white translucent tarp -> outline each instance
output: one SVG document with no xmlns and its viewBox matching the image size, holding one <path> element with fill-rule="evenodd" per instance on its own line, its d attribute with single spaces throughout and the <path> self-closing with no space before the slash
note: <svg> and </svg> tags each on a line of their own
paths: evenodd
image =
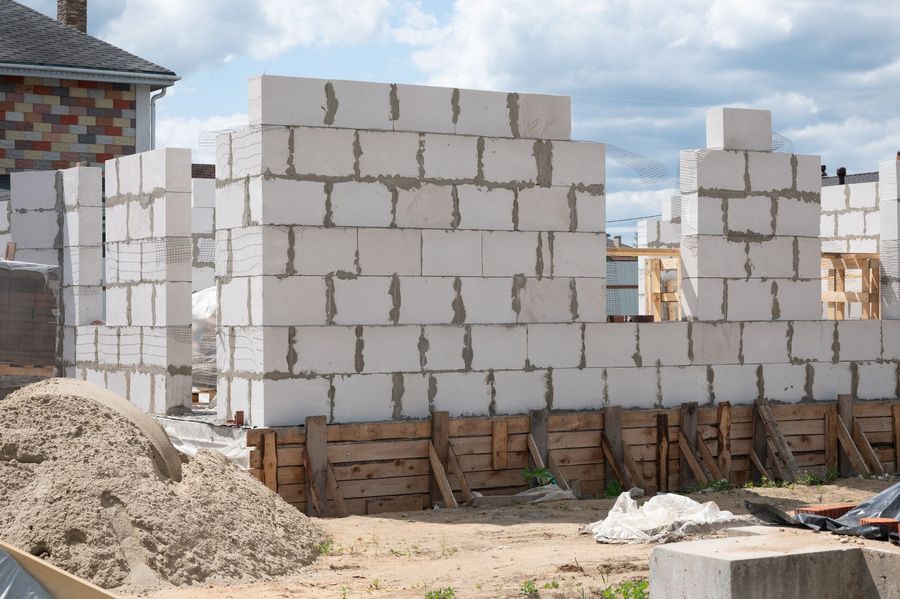
<svg viewBox="0 0 900 599">
<path fill-rule="evenodd" d="M 54 599 L 52 595 L 20 566 L 8 553 L 0 549 L 0 599 Z"/>
<path fill-rule="evenodd" d="M 686 528 L 699 525 L 727 523 L 738 519 L 730 512 L 722 510 L 713 502 L 700 503 L 685 496 L 674 494 L 660 494 L 653 497 L 639 507 L 636 500 L 627 493 L 622 493 L 605 519 L 585 526 L 584 531 L 592 535 L 600 543 L 645 543 L 662 542 L 684 536 Z"/>
</svg>

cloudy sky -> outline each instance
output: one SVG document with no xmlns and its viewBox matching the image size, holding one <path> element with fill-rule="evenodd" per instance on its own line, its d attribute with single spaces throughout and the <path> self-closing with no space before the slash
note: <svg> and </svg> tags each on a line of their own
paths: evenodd
<svg viewBox="0 0 900 599">
<path fill-rule="evenodd" d="M 562 0 L 441 0 L 89 0 L 89 33 L 178 72 L 182 79 L 159 105 L 158 143 L 194 148 L 198 159 L 209 159 L 209 150 L 197 146 L 198 133 L 246 123 L 246 79 L 257 73 L 444 85 L 506 91 L 541 92 L 572 95 L 573 138 L 609 143 L 664 163 L 672 179 L 677 178 L 677 150 L 704 145 L 704 109 L 715 104 L 773 109 L 774 129 L 789 139 L 797 153 L 820 154 L 832 173 L 841 164 L 851 172 L 876 170 L 878 161 L 893 156 L 900 146 L 900 3 L 871 0 Z M 658 200 L 671 194 L 672 182 L 648 184 L 629 168 L 610 163 L 608 177 L 608 219 L 615 220 L 658 213 Z M 27 5 L 55 17 L 56 0 L 24 0 Z M 631 223 L 614 223 L 608 229 L 631 237 Z"/>
</svg>

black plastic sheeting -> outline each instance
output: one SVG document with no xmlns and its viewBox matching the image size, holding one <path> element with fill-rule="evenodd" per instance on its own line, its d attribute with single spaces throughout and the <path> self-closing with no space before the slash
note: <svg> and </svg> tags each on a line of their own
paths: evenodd
<svg viewBox="0 0 900 599">
<path fill-rule="evenodd" d="M 891 518 L 900 520 L 900 482 L 867 500 L 837 519 L 807 514 L 799 514 L 791 516 L 769 504 L 745 501 L 745 506 L 752 515 L 765 522 L 779 526 L 802 528 L 842 535 L 856 536 L 874 540 L 887 541 L 900 545 L 900 539 L 897 532 L 890 532 L 885 528 L 871 525 L 861 526 L 859 521 L 864 518 Z"/>
</svg>

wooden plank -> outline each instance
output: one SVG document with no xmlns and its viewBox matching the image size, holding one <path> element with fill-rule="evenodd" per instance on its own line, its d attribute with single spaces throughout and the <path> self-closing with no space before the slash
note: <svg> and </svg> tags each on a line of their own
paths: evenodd
<svg viewBox="0 0 900 599">
<path fill-rule="evenodd" d="M 595 447 L 599 445 L 600 433 L 599 429 L 580 432 L 561 432 L 549 433 L 548 438 L 548 449 L 551 450 L 567 448 L 572 448 Z"/>
<path fill-rule="evenodd" d="M 432 469 L 433 478 L 439 488 L 445 507 L 451 509 L 457 508 L 458 505 L 451 489 L 449 481 L 448 482 L 443 464 L 433 444 L 429 442 L 429 459 Z"/>
<path fill-rule="evenodd" d="M 428 460 L 432 461 L 432 448 L 441 467 L 441 471 L 445 474 L 448 461 L 450 426 L 449 411 L 434 411 L 432 415 L 431 423 L 432 427 L 431 439 L 426 447 Z M 439 497 L 444 499 L 444 492 L 436 470 L 432 463 L 432 480 L 430 489 L 432 506 L 436 504 Z"/>
<path fill-rule="evenodd" d="M 482 437 L 471 437 L 451 438 L 450 442 L 458 456 L 477 454 L 485 454 L 491 457 L 492 447 L 492 437 L 490 435 Z M 527 434 L 508 434 L 508 452 L 521 451 L 527 451 Z"/>
<path fill-rule="evenodd" d="M 640 468 L 633 458 L 633 457 L 627 446 L 623 446 L 623 462 L 628 474 L 632 480 L 632 484 L 644 490 L 648 489 L 647 483 L 644 479 L 642 470 Z"/>
<path fill-rule="evenodd" d="M 305 443 L 305 432 L 303 427 L 276 427 L 267 429 L 248 429 L 246 437 L 246 444 L 249 446 L 259 446 L 262 442 L 262 437 L 265 432 L 270 430 L 277 431 L 278 446 L 289 445 L 301 445 Z"/>
<path fill-rule="evenodd" d="M 17 246 L 17 242 L 13 241 L 7 241 L 4 254 L 4 259 L 8 261 L 14 261 L 16 253 Z"/>
<path fill-rule="evenodd" d="M 772 466 L 775 474 L 778 480 L 785 481 L 789 480 L 789 474 L 783 462 L 778 454 L 778 450 L 770 437 L 767 441 L 767 446 L 769 458 L 769 462 Z"/>
<path fill-rule="evenodd" d="M 900 468 L 900 403 L 896 403 L 891 406 L 893 427 L 893 437 L 895 470 Z"/>
<path fill-rule="evenodd" d="M 600 444 L 601 433 L 597 431 L 597 442 L 594 447 L 553 450 L 549 452 L 560 466 L 586 464 L 598 464 L 603 462 L 603 453 Z"/>
<path fill-rule="evenodd" d="M 714 481 L 722 480 L 724 477 L 718 466 L 717 461 L 710 451 L 705 441 L 700 437 L 698 432 L 698 437 L 696 441 L 696 446 L 701 459 L 707 470 L 713 478 Z"/>
<path fill-rule="evenodd" d="M 393 497 L 385 497 L 370 499 L 366 500 L 365 504 L 366 508 L 365 513 L 369 515 L 407 511 L 418 511 L 424 509 L 429 496 L 426 494 L 413 495 Z"/>
<path fill-rule="evenodd" d="M 390 461 L 332 465 L 337 481 L 386 478 L 402 476 L 413 476 L 422 475 L 426 476 L 430 474 L 430 466 L 427 458 L 413 458 L 409 459 L 397 459 Z"/>
<path fill-rule="evenodd" d="M 605 458 L 606 470 L 606 474 L 605 478 L 608 482 L 614 476 L 621 484 L 624 489 L 627 490 L 635 486 L 634 481 L 631 477 L 625 466 L 624 461 L 619 459 L 615 454 L 612 444 L 604 430 L 601 440 L 603 450 Z M 607 423 L 609 422 L 608 413 L 607 415 Z"/>
<path fill-rule="evenodd" d="M 671 257 L 680 255 L 680 248 L 670 248 L 648 247 L 641 248 L 629 247 L 611 247 L 607 247 L 607 256 L 630 257 Z"/>
<path fill-rule="evenodd" d="M 717 407 L 717 417 L 718 423 L 717 432 L 718 454 L 718 467 L 722 477 L 727 480 L 731 480 L 731 470 L 732 466 L 731 449 L 731 404 L 728 402 L 722 402 Z"/>
<path fill-rule="evenodd" d="M 278 492 L 278 483 L 277 476 L 278 464 L 276 431 L 267 431 L 263 439 L 263 450 L 262 463 L 263 479 L 266 486 L 276 493 Z"/>
<path fill-rule="evenodd" d="M 553 457 L 553 455 L 548 452 L 548 458 L 547 467 L 555 479 L 558 487 L 563 490 L 569 490 L 570 488 L 567 480 L 564 474 L 558 466 Z"/>
<path fill-rule="evenodd" d="M 855 474 L 872 474 L 855 444 L 842 418 L 839 417 L 836 424 L 839 442 L 842 449 L 842 453 L 847 459 L 849 468 L 856 469 L 847 471 Z"/>
<path fill-rule="evenodd" d="M 606 456 L 606 480 L 610 480 L 614 477 L 622 483 L 627 489 L 633 487 L 633 480 L 624 469 L 624 447 L 622 426 L 623 422 L 623 411 L 621 406 L 609 406 L 604 409 L 604 426 L 602 438 L 606 440 L 609 449 L 612 453 L 612 457 Z M 604 445 L 604 454 L 606 454 L 607 447 Z M 630 484 L 626 485 L 626 478 Z"/>
<path fill-rule="evenodd" d="M 529 431 L 531 440 L 533 440 L 538 451 L 542 462 L 545 466 L 548 462 L 548 436 L 549 432 L 548 427 L 548 410 L 543 409 L 541 410 L 533 410 L 529 411 L 530 426 Z"/>
<path fill-rule="evenodd" d="M 328 492 L 330 499 L 334 502 L 335 511 L 334 515 L 338 517 L 346 517 L 348 513 L 340 486 L 330 463 L 326 462 L 327 476 Z"/>
<path fill-rule="evenodd" d="M 858 419 L 854 419 L 852 431 L 852 436 L 853 440 L 870 469 L 875 474 L 883 474 L 885 473 L 879 458 L 875 453 L 865 434 L 861 428 Z"/>
<path fill-rule="evenodd" d="M 760 416 L 769 438 L 772 442 L 777 450 L 778 455 L 785 467 L 784 471 L 790 482 L 793 482 L 799 477 L 800 473 L 790 448 L 779 429 L 777 420 L 771 410 L 767 400 L 763 399 L 759 399 L 754 403 L 757 412 Z"/>
<path fill-rule="evenodd" d="M 493 469 L 498 470 L 506 469 L 508 464 L 508 444 L 507 431 L 508 429 L 506 421 L 502 419 L 498 419 L 493 422 L 492 441 L 492 445 Z"/>
<path fill-rule="evenodd" d="M 685 435 L 684 430 L 679 429 L 678 443 L 679 451 L 683 459 L 683 464 L 686 464 L 688 469 L 690 469 L 694 478 L 690 480 L 706 485 L 710 483 L 694 453 L 694 451 Z M 687 480 L 682 472 L 682 481 Z M 685 489 L 689 487 L 682 487 Z"/>
<path fill-rule="evenodd" d="M 668 463 L 669 457 L 668 418 L 666 413 L 659 413 L 657 416 L 657 428 L 656 432 L 657 438 L 656 461 L 657 465 L 656 471 L 657 477 L 657 492 L 668 492 L 669 488 L 668 482 L 669 474 Z"/>
<path fill-rule="evenodd" d="M 838 416 L 840 420 L 848 431 L 852 430 L 854 417 L 854 404 L 852 396 L 848 394 L 843 394 L 838 396 L 837 406 Z M 850 476 L 857 473 L 862 474 L 861 470 L 854 471 L 853 458 L 848 454 L 846 450 L 839 451 L 839 467 L 841 476 Z M 838 427 L 838 434 L 840 434 L 840 427 Z"/>
<path fill-rule="evenodd" d="M 698 481 L 708 483 L 704 477 L 697 477 L 692 466 L 688 461 L 688 456 L 694 457 L 696 449 L 695 441 L 697 437 L 698 419 L 698 402 L 681 403 L 680 412 L 681 416 L 680 427 L 681 434 L 678 438 L 680 447 L 684 442 L 688 449 L 680 448 L 680 489 L 688 489 L 694 487 Z"/>
<path fill-rule="evenodd" d="M 461 466 L 465 472 L 492 470 L 493 466 L 491 454 L 478 454 L 460 455 L 456 454 L 455 448 L 451 443 L 451 448 L 456 456 Z M 510 451 L 508 454 L 508 468 L 513 468 L 524 469 L 530 467 L 530 456 L 527 447 L 525 451 Z"/>
<path fill-rule="evenodd" d="M 527 442 L 529 453 L 535 468 L 540 469 L 545 467 L 545 464 L 539 448 L 536 442 L 530 433 L 527 436 Z"/>
<path fill-rule="evenodd" d="M 308 462 L 306 466 L 307 504 L 306 514 L 310 516 L 317 514 L 324 516 L 326 507 L 327 495 L 327 467 L 329 459 L 327 440 L 327 425 L 325 416 L 311 416 L 306 418 L 305 423 L 306 440 L 305 453 Z"/>
<path fill-rule="evenodd" d="M 412 494 L 428 494 L 432 478 L 430 474 L 425 476 L 417 476 L 344 481 L 340 482 L 343 498 L 350 499 L 364 497 L 382 497 Z"/>
<path fill-rule="evenodd" d="M 552 433 L 556 432 L 575 431 L 598 430 L 603 428 L 603 415 L 602 411 L 593 411 L 589 412 L 555 413 L 549 415 L 548 420 L 548 431 Z"/>
<path fill-rule="evenodd" d="M 833 408 L 825 413 L 825 466 L 828 471 L 838 470 L 838 456 L 839 452 L 838 443 L 837 423 L 838 413 L 836 404 Z"/>
<path fill-rule="evenodd" d="M 463 470 L 458 458 L 452 448 L 453 447 L 448 447 L 448 460 L 450 472 L 454 474 L 457 478 L 458 484 L 463 496 L 464 502 L 471 505 L 472 499 L 471 489 L 468 483 L 465 472 Z"/>
<path fill-rule="evenodd" d="M 488 436 L 492 434 L 492 429 L 494 418 L 457 418 L 451 420 L 449 434 L 450 438 L 477 436 Z M 507 422 L 508 428 L 508 434 L 524 434 L 529 432 L 529 416 L 508 416 L 503 418 Z"/>
<path fill-rule="evenodd" d="M 278 485 L 291 484 L 305 484 L 305 467 L 299 466 L 289 466 L 285 467 L 277 467 L 277 479 Z"/>
<path fill-rule="evenodd" d="M 430 437 L 432 424 L 430 420 L 416 420 L 414 421 L 386 422 L 358 423 L 329 425 L 327 431 L 327 439 L 329 443 L 338 442 L 367 441 L 365 442 L 394 439 L 421 439 Z"/>
<path fill-rule="evenodd" d="M 760 457 L 756 453 L 755 449 L 751 449 L 749 454 L 750 460 L 759 476 L 762 478 L 763 477 L 769 480 L 774 480 L 764 466 L 762 461 Z"/>
<path fill-rule="evenodd" d="M 428 440 L 412 440 L 408 441 L 382 441 L 370 443 L 353 443 L 331 444 L 327 446 L 329 460 L 334 464 L 339 464 L 383 460 L 422 458 L 427 458 L 427 448 Z"/>
</svg>

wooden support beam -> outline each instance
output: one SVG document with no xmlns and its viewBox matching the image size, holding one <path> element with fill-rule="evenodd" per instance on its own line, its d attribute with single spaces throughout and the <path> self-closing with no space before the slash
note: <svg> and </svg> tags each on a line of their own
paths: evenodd
<svg viewBox="0 0 900 599">
<path fill-rule="evenodd" d="M 687 456 L 695 456 L 699 414 L 697 402 L 681 403 L 680 424 L 679 446 L 686 442 L 688 452 L 680 451 L 680 489 L 688 489 L 694 487 L 699 482 L 708 482 L 697 476 Z"/>
<path fill-rule="evenodd" d="M 335 476 L 331 463 L 327 462 L 327 471 L 328 491 L 331 498 L 334 503 L 335 509 L 335 516 L 340 517 L 344 517 L 348 516 L 348 512 L 346 506 L 341 489 Z"/>
<path fill-rule="evenodd" d="M 448 450 L 449 471 L 457 476 L 459 483 L 461 493 L 466 504 L 471 504 L 472 500 L 472 493 L 470 485 L 469 485 L 464 472 L 459 462 L 458 458 L 453 450 L 451 445 Z"/>
<path fill-rule="evenodd" d="M 679 438 L 678 440 L 679 450 L 683 460 L 692 473 L 693 477 L 694 485 L 698 482 L 704 485 L 708 485 L 710 483 L 697 458 L 685 435 L 684 430 L 679 430 Z M 682 482 L 686 477 L 682 476 Z M 684 490 L 690 487 L 683 487 Z"/>
<path fill-rule="evenodd" d="M 699 454 L 706 469 L 712 477 L 714 481 L 722 480 L 724 477 L 722 473 L 719 469 L 716 460 L 710 451 L 706 443 L 698 431 L 697 435 L 696 444 Z"/>
<path fill-rule="evenodd" d="M 16 254 L 17 242 L 13 241 L 10 241 L 6 243 L 4 259 L 8 261 L 14 261 Z"/>
<path fill-rule="evenodd" d="M 763 477 L 769 480 L 773 480 L 771 476 L 765 468 L 761 459 L 757 454 L 755 450 L 751 448 L 749 455 L 751 462 L 754 466 L 756 470 L 761 478 Z"/>
<path fill-rule="evenodd" d="M 549 434 L 548 421 L 549 414 L 545 408 L 540 410 L 531 410 L 529 413 L 529 430 L 544 466 L 548 463 L 548 438 Z"/>
<path fill-rule="evenodd" d="M 826 411 L 824 416 L 825 420 L 825 462 L 826 472 L 838 470 L 839 461 L 838 463 L 839 446 L 837 426 L 838 414 L 837 405 L 829 407 Z"/>
<path fill-rule="evenodd" d="M 668 415 L 665 413 L 657 413 L 657 429 L 656 433 L 657 443 L 656 460 L 657 466 L 656 470 L 657 476 L 657 492 L 668 492 L 669 488 L 669 450 L 668 427 Z"/>
<path fill-rule="evenodd" d="M 754 409 L 760 416 L 769 438 L 777 451 L 778 456 L 784 464 L 784 472 L 787 481 L 794 482 L 799 477 L 800 472 L 795 459 L 786 441 L 778 428 L 777 420 L 772 412 L 767 400 L 763 399 L 757 399 L 754 403 Z"/>
<path fill-rule="evenodd" d="M 554 458 L 548 451 L 548 459 L 547 466 L 556 481 L 558 487 L 563 490 L 570 490 L 570 486 L 559 468 Z"/>
<path fill-rule="evenodd" d="M 854 419 L 852 430 L 852 437 L 854 442 L 873 474 L 884 474 L 885 472 L 880 460 L 861 428 L 859 422 Z"/>
<path fill-rule="evenodd" d="M 429 454 L 428 454 L 433 476 L 439 488 L 445 507 L 449 509 L 459 508 L 446 475 L 446 472 L 433 444 L 429 443 L 428 448 Z"/>
<path fill-rule="evenodd" d="M 317 515 L 325 516 L 327 508 L 327 467 L 328 461 L 327 438 L 327 424 L 325 416 L 311 416 L 306 418 L 305 423 L 306 438 L 305 442 L 306 468 L 307 516 Z"/>
<path fill-rule="evenodd" d="M 432 413 L 432 420 L 431 443 L 434 447 L 435 451 L 442 466 L 446 468 L 449 451 L 449 412 L 445 411 L 436 411 Z M 430 486 L 430 493 L 431 505 L 435 505 L 442 494 L 441 490 L 437 481 L 433 479 Z"/>
<path fill-rule="evenodd" d="M 895 462 L 894 471 L 900 471 L 900 403 L 895 403 L 891 406 L 892 412 L 892 419 L 894 451 Z"/>
<path fill-rule="evenodd" d="M 623 446 L 623 461 L 627 474 L 631 478 L 633 486 L 636 486 L 646 491 L 648 486 L 638 465 L 629 451 L 627 446 Z"/>
<path fill-rule="evenodd" d="M 546 466 L 538 446 L 532 434 L 529 432 L 527 439 L 527 446 L 532 460 L 536 469 L 546 468 Z"/>
<path fill-rule="evenodd" d="M 612 457 L 605 460 L 605 477 L 608 482 L 614 477 L 625 486 L 624 475 L 633 486 L 633 479 L 621 471 L 624 466 L 624 458 L 622 430 L 622 406 L 606 406 L 603 411 L 603 437 L 606 441 Z"/>
<path fill-rule="evenodd" d="M 731 479 L 732 462 L 731 453 L 731 406 L 729 402 L 721 402 L 717 408 L 717 417 L 718 427 L 717 431 L 718 453 L 718 467 L 723 478 L 730 481 Z"/>
<path fill-rule="evenodd" d="M 612 444 L 605 431 L 602 434 L 601 445 L 607 467 L 607 472 L 611 472 L 612 476 L 616 478 L 621 484 L 623 489 L 627 490 L 635 486 L 634 480 L 631 477 L 623 461 L 618 458 L 615 454 Z M 608 475 L 606 480 L 608 481 L 612 478 Z"/>
<path fill-rule="evenodd" d="M 278 463 L 277 458 L 277 442 L 276 431 L 272 430 L 268 430 L 263 433 L 262 454 L 262 479 L 265 485 L 274 492 L 278 493 L 277 470 Z"/>
<path fill-rule="evenodd" d="M 778 479 L 784 481 L 790 480 L 789 475 L 785 467 L 771 438 L 767 440 L 767 446 L 771 463 L 775 474 Z"/>
<path fill-rule="evenodd" d="M 644 248 L 624 247 L 608 247 L 606 251 L 608 256 L 631 257 L 671 257 L 680 255 L 680 248 L 666 248 L 648 247 Z"/>
<path fill-rule="evenodd" d="M 503 470 L 508 468 L 508 427 L 506 419 L 496 419 L 492 421 L 492 464 L 494 470 Z"/>
<path fill-rule="evenodd" d="M 843 424 L 847 431 L 852 430 L 854 418 L 853 407 L 853 400 L 852 395 L 846 394 L 838 395 L 837 403 L 838 417 Z M 845 477 L 863 473 L 863 471 L 854 468 L 852 457 L 848 454 L 846 449 L 839 452 L 839 467 L 841 476 Z M 840 432 L 838 426 L 838 434 Z M 842 449 L 844 444 L 841 444 Z"/>
<path fill-rule="evenodd" d="M 753 483 L 761 483 L 762 476 L 772 481 L 772 479 L 768 472 L 764 467 L 767 459 L 768 446 L 766 428 L 758 411 L 755 409 L 752 410 L 752 443 L 751 462 L 756 469 L 751 472 Z"/>
<path fill-rule="evenodd" d="M 843 420 L 839 417 L 837 420 L 837 429 L 839 442 L 845 456 L 849 464 L 848 472 L 854 474 L 871 474 L 871 472 L 853 440 Z"/>
</svg>

